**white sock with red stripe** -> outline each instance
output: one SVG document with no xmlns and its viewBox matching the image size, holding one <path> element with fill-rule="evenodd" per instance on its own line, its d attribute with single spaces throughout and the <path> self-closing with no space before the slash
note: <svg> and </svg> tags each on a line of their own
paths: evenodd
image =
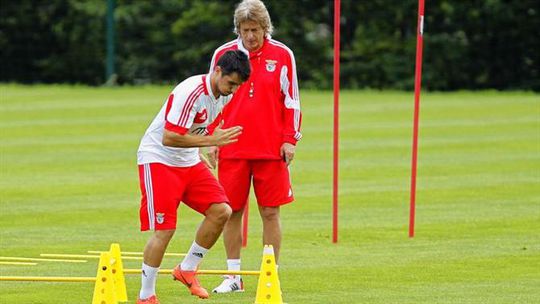
<svg viewBox="0 0 540 304">
<path fill-rule="evenodd" d="M 196 270 L 197 267 L 208 251 L 209 250 L 199 245 L 194 241 L 190 249 L 186 255 L 180 266 L 182 270 L 192 271 Z"/>
</svg>

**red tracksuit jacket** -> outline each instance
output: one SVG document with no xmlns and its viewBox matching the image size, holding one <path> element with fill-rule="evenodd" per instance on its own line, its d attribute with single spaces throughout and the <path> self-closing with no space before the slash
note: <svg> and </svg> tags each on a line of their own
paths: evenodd
<svg viewBox="0 0 540 304">
<path fill-rule="evenodd" d="M 249 79 L 240 86 L 229 103 L 222 111 L 223 129 L 238 125 L 243 127 L 243 132 L 236 143 L 220 147 L 220 158 L 237 159 L 280 159 L 280 148 L 283 143 L 287 142 L 295 145 L 302 136 L 300 132 L 301 116 L 299 94 L 295 60 L 293 52 L 283 44 L 270 38 L 265 38 L 263 45 L 257 52 L 250 53 L 244 48 L 240 39 L 229 42 L 221 46 L 215 51 L 211 62 L 210 70 L 211 72 L 220 57 L 225 51 L 240 49 L 249 55 L 252 71 Z"/>
</svg>

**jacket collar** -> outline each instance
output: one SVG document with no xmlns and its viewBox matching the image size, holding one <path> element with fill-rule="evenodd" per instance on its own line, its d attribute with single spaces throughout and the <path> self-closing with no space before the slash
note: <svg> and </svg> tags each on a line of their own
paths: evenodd
<svg viewBox="0 0 540 304">
<path fill-rule="evenodd" d="M 261 56 L 265 49 L 268 44 L 269 39 L 271 39 L 271 37 L 272 36 L 268 35 L 264 38 L 263 44 L 261 48 L 255 52 L 249 52 L 244 46 L 242 41 L 240 37 L 237 38 L 237 43 L 238 49 L 245 53 L 250 59 L 255 58 Z"/>
</svg>

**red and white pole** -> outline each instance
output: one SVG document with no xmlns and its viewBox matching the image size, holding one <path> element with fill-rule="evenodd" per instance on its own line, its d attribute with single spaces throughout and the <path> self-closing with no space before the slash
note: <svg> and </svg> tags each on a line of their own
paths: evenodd
<svg viewBox="0 0 540 304">
<path fill-rule="evenodd" d="M 333 80 L 334 102 L 334 119 L 333 152 L 333 237 L 332 239 L 333 243 L 337 243 L 338 239 L 338 200 L 339 156 L 338 152 L 339 152 L 339 102 L 340 80 L 340 4 L 340 0 L 334 0 L 334 62 Z"/>
<path fill-rule="evenodd" d="M 416 50 L 415 84 L 415 92 L 414 99 L 415 103 L 414 116 L 413 137 L 412 152 L 411 184 L 410 197 L 410 206 L 409 229 L 409 237 L 414 237 L 415 219 L 415 209 L 416 187 L 417 164 L 418 146 L 418 129 L 419 121 L 420 99 L 421 83 L 422 61 L 423 39 L 424 15 L 424 0 L 419 0 L 418 7 L 417 43 Z"/>
</svg>

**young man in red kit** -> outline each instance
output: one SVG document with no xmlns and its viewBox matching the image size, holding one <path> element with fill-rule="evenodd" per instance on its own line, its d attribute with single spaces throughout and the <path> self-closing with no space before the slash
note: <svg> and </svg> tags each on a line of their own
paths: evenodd
<svg viewBox="0 0 540 304">
<path fill-rule="evenodd" d="M 300 132 L 301 114 L 295 59 L 292 51 L 283 44 L 270 37 L 273 28 L 266 6 L 260 0 L 244 0 L 237 6 L 234 16 L 235 31 L 239 39 L 224 44 L 215 51 L 211 64 L 211 71 L 226 51 L 233 50 L 240 50 L 248 54 L 252 69 L 251 77 L 238 89 L 227 107 L 223 111 L 224 127 L 242 126 L 244 132 L 237 142 L 227 146 L 209 149 L 209 161 L 215 165 L 219 158 L 218 172 L 219 180 L 223 186 L 229 199 L 233 212 L 224 229 L 224 240 L 229 270 L 240 270 L 241 262 L 240 255 L 242 239 L 241 231 L 242 217 L 252 180 L 263 224 L 263 243 L 273 245 L 277 262 L 281 244 L 280 206 L 292 202 L 293 196 L 288 167 L 294 157 L 296 143 L 302 136 Z M 214 289 L 214 293 L 222 293 L 243 291 L 243 285 L 240 276 L 226 276 L 222 284 Z"/>
<path fill-rule="evenodd" d="M 230 51 L 223 55 L 209 74 L 193 76 L 183 81 L 173 90 L 142 138 L 138 152 L 139 177 L 142 196 L 140 212 L 141 231 L 154 230 L 144 250 L 144 261 L 142 267 L 142 284 L 137 304 L 159 304 L 155 292 L 155 284 L 161 262 L 168 244 L 176 229 L 177 209 L 181 201 L 205 217 L 197 231 L 194 242 L 182 262 L 173 269 L 172 277 L 187 286 L 192 294 L 202 298 L 208 298 L 208 293 L 200 284 L 196 276 L 197 266 L 219 237 L 231 212 L 225 192 L 208 168 L 201 160 L 198 147 L 221 146 L 236 142 L 243 129 L 239 126 L 221 127 L 216 119 L 224 107 L 230 100 L 229 96 L 250 76 L 250 67 L 248 57 L 242 51 Z"/>
</svg>

